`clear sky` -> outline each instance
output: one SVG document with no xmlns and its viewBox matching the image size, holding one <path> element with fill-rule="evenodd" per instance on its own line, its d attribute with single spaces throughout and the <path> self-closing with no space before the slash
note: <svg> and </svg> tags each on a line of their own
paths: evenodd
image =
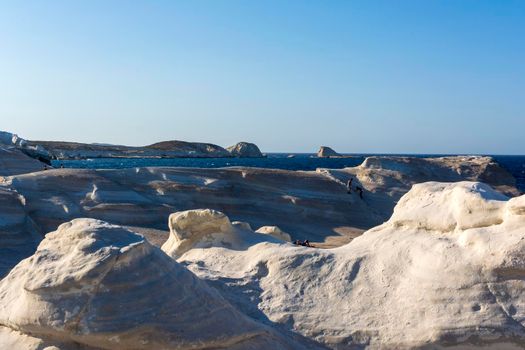
<svg viewBox="0 0 525 350">
<path fill-rule="evenodd" d="M 341 152 L 525 154 L 525 1 L 492 0 L 332 1 L 161 0 L 127 1 L 26 1 L 0 1 L 0 129 L 14 132 L 25 138 L 143 145 L 170 139 L 211 142 L 226 146 L 242 140 L 257 143 L 263 151 L 315 152 L 320 145 L 329 145 Z"/>
</svg>

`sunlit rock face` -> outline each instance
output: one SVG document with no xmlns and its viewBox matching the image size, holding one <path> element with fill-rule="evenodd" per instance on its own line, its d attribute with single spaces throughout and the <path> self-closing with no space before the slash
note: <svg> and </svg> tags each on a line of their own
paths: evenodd
<svg viewBox="0 0 525 350">
<path fill-rule="evenodd" d="M 35 254 L 19 263 L 0 283 L 0 343 L 34 344 L 39 338 L 43 344 L 54 345 L 61 349 L 71 349 L 79 345 L 89 348 L 104 349 L 209 349 L 225 348 L 244 349 L 248 348 L 259 349 L 267 348 L 288 349 L 302 346 L 245 316 L 229 303 L 216 291 L 155 247 L 151 246 L 142 236 L 117 226 L 93 219 L 78 219 L 59 226 L 57 231 L 48 234 L 40 244 Z"/>
<path fill-rule="evenodd" d="M 263 226 L 256 230 L 256 232 L 269 235 L 271 236 L 279 239 L 286 242 L 290 242 L 292 241 L 291 236 L 287 233 L 281 230 L 279 227 L 275 226 Z"/>
<path fill-rule="evenodd" d="M 0 131 L 0 148 L 15 149 L 26 155 L 31 158 L 35 159 L 50 165 L 51 155 L 47 149 L 40 145 L 33 144 L 15 134 L 8 132 Z M 17 164 L 11 162 L 9 167 L 11 170 L 10 175 L 15 174 L 20 174 L 25 172 L 23 171 L 12 171 L 17 168 Z M 24 160 L 20 157 L 17 162 L 23 162 L 28 163 L 28 160 Z M 0 154 L 0 159 L 4 158 L 8 155 L 4 154 Z M 37 170 L 41 170 L 42 166 L 41 164 Z M 32 172 L 30 171 L 24 171 L 27 172 Z"/>
<path fill-rule="evenodd" d="M 339 248 L 324 250 L 266 241 L 249 244 L 243 249 L 238 245 L 234 248 L 221 244 L 193 247 L 176 259 L 218 289 L 228 300 L 246 313 L 272 322 L 335 349 L 373 348 L 436 348 L 454 346 L 465 348 L 521 348 L 525 340 L 525 196 L 510 199 L 486 185 L 474 182 L 442 183 L 431 182 L 415 185 L 398 203 L 390 220 Z"/>
<path fill-rule="evenodd" d="M 162 249 L 168 255 L 176 259 L 188 251 L 195 248 L 204 248 L 218 246 L 223 246 L 232 249 L 244 249 L 259 242 L 266 242 L 283 243 L 290 240 L 288 235 L 277 228 L 267 226 L 254 232 L 248 224 L 236 222 L 232 224 L 227 216 L 223 213 L 215 210 L 205 209 L 197 209 L 173 213 L 169 218 L 169 222 L 170 234 L 168 240 L 163 244 Z"/>
<path fill-rule="evenodd" d="M 259 149 L 258 146 L 252 143 L 240 142 L 235 145 L 228 147 L 227 149 L 232 156 L 242 158 L 260 158 L 264 156 Z"/>
<path fill-rule="evenodd" d="M 100 170 L 76 169 L 56 169 L 7 177 L 0 183 L 0 187 L 12 192 L 24 199 L 19 206 L 40 235 L 55 230 L 62 223 L 80 217 L 89 217 L 131 227 L 146 235 L 153 230 L 156 235 L 154 241 L 160 246 L 168 237 L 166 223 L 170 213 L 193 209 L 208 208 L 222 212 L 234 221 L 246 222 L 254 228 L 265 226 L 277 226 L 294 240 L 309 240 L 318 246 L 331 247 L 343 245 L 366 230 L 388 220 L 397 201 L 416 183 L 431 180 L 447 181 L 500 179 L 488 184 L 507 194 L 515 194 L 514 178 L 487 157 L 453 157 L 429 159 L 387 157 L 376 160 L 369 157 L 362 166 L 344 169 L 320 169 L 316 171 L 294 171 L 248 168 L 204 169 L 176 168 L 147 168 Z M 353 185 L 364 188 L 363 199 L 354 191 L 347 193 L 347 180 L 354 177 Z M 0 261 L 6 258 L 0 255 Z"/>
<path fill-rule="evenodd" d="M 327 146 L 321 146 L 317 153 L 317 156 L 321 158 L 336 157 L 340 157 L 342 156 L 331 148 Z"/>
</svg>

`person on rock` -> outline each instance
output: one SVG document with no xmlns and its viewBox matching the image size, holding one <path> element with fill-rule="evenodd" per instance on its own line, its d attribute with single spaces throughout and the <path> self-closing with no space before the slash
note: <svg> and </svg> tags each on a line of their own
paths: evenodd
<svg viewBox="0 0 525 350">
<path fill-rule="evenodd" d="M 310 244 L 309 240 L 301 241 L 303 240 L 296 240 L 292 243 L 295 245 L 298 245 L 306 247 L 314 247 Z"/>
<path fill-rule="evenodd" d="M 350 194 L 351 194 L 352 190 L 352 186 L 353 178 L 350 178 L 347 183 L 347 193 Z"/>
</svg>

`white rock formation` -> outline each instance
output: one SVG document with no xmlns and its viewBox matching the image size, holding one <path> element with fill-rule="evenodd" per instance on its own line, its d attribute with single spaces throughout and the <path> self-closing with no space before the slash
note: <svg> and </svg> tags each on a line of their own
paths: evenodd
<svg viewBox="0 0 525 350">
<path fill-rule="evenodd" d="M 240 142 L 235 145 L 228 147 L 227 149 L 233 156 L 243 158 L 259 158 L 263 157 L 263 155 L 260 151 L 257 145 L 256 145 L 252 143 L 244 142 Z"/>
<path fill-rule="evenodd" d="M 252 227 L 251 226 L 248 222 L 237 221 L 233 221 L 232 224 L 232 226 L 241 228 L 241 229 L 253 231 Z"/>
<path fill-rule="evenodd" d="M 0 187 L 0 278 L 4 277 L 19 261 L 31 255 L 35 250 L 42 237 L 37 227 L 25 210 L 25 206 L 26 202 L 24 197 L 14 191 Z"/>
<path fill-rule="evenodd" d="M 263 226 L 256 230 L 257 233 L 266 234 L 287 242 L 291 242 L 292 241 L 291 236 L 287 233 L 281 230 L 279 227 L 275 226 Z"/>
<path fill-rule="evenodd" d="M 28 143 L 25 139 L 19 137 L 18 135 L 3 131 L 0 131 L 0 145 L 11 147 L 14 147 L 30 157 L 44 161 L 49 162 L 51 158 L 51 154 L 43 147 L 40 145 L 32 145 Z"/>
<path fill-rule="evenodd" d="M 193 248 L 204 248 L 216 246 L 223 246 L 234 249 L 245 249 L 249 246 L 269 239 L 273 242 L 279 242 L 283 239 L 279 237 L 270 239 L 268 236 L 275 236 L 267 232 L 255 232 L 251 230 L 250 226 L 245 223 L 237 223 L 233 225 L 225 214 L 216 210 L 204 209 L 199 209 L 173 213 L 169 218 L 170 235 L 167 241 L 163 244 L 162 249 L 167 254 L 173 258 L 177 258 Z M 281 236 L 287 235 L 281 232 Z M 273 232 L 277 232 L 274 228 Z"/>
<path fill-rule="evenodd" d="M 16 175 L 34 172 L 43 170 L 45 166 L 49 168 L 47 165 L 25 154 L 19 149 L 14 146 L 6 146 L 0 145 L 0 176 L 7 176 Z"/>
<path fill-rule="evenodd" d="M 471 182 L 454 183 L 426 183 L 417 185 L 400 200 L 390 220 L 382 225 L 370 230 L 343 247 L 327 250 L 264 242 L 257 243 L 245 249 L 231 249 L 224 245 L 195 246 L 178 258 L 199 276 L 209 281 L 231 302 L 250 315 L 273 322 L 336 349 L 371 348 L 435 348 L 457 346 L 463 349 L 484 347 L 498 349 L 521 348 L 525 342 L 525 216 L 525 196 L 509 199 L 484 184 Z"/>
<path fill-rule="evenodd" d="M 435 159 L 401 158 L 388 157 L 380 159 L 380 166 L 372 166 L 373 162 L 366 160 L 365 166 L 343 169 L 321 169 L 317 171 L 293 171 L 253 168 L 203 169 L 177 168 L 146 168 L 109 170 L 59 169 L 7 177 L 0 187 L 16 192 L 25 199 L 21 208 L 42 235 L 57 228 L 62 223 L 80 217 L 89 217 L 144 229 L 139 232 L 146 234 L 152 230 L 162 231 L 156 240 L 164 242 L 167 237 L 165 223 L 171 213 L 196 208 L 212 208 L 223 212 L 233 220 L 247 222 L 255 228 L 267 225 L 276 225 L 295 239 L 308 239 L 317 246 L 331 247 L 343 245 L 366 230 L 388 220 L 397 201 L 416 183 L 432 180 L 449 182 L 462 180 L 485 181 L 506 193 L 515 194 L 514 180 L 510 174 L 486 157 L 454 157 Z M 347 194 L 346 183 L 349 177 L 354 177 L 354 185 L 360 184 L 365 190 L 363 201 L 355 193 Z M 0 255 L 0 264 L 4 256 Z"/>
<path fill-rule="evenodd" d="M 0 144 L 2 144 L 8 146 L 12 146 L 23 147 L 26 143 L 26 141 L 18 136 L 18 135 L 3 131 L 0 131 Z"/>
<path fill-rule="evenodd" d="M 317 157 L 323 158 L 332 157 L 341 157 L 341 155 L 333 150 L 333 149 L 327 146 L 321 146 L 317 154 Z"/>
<path fill-rule="evenodd" d="M 257 323 L 239 312 L 213 289 L 182 266 L 173 261 L 157 248 L 150 245 L 142 236 L 117 226 L 90 219 L 77 219 L 60 226 L 56 232 L 49 233 L 39 246 L 35 254 L 19 263 L 0 284 L 0 344 L 9 345 L 9 349 L 41 349 L 45 346 L 55 349 L 197 349 L 231 348 L 236 349 L 280 349 L 303 348 L 302 344 L 284 337 L 266 326 Z"/>
</svg>

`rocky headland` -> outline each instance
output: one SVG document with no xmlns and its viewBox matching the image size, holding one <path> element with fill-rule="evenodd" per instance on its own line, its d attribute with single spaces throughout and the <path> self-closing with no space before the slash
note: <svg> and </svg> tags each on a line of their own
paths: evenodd
<svg viewBox="0 0 525 350">
<path fill-rule="evenodd" d="M 240 157 L 247 158 L 263 156 L 258 147 L 254 143 L 241 142 L 226 149 L 220 146 L 210 143 L 190 142 L 173 140 L 160 142 L 146 146 L 138 147 L 119 145 L 91 143 L 93 144 L 58 141 L 35 141 L 22 139 L 18 135 L 7 132 L 0 131 L 0 145 L 15 148 L 27 155 L 48 164 L 53 160 L 87 159 L 92 158 L 223 158 Z"/>
</svg>

